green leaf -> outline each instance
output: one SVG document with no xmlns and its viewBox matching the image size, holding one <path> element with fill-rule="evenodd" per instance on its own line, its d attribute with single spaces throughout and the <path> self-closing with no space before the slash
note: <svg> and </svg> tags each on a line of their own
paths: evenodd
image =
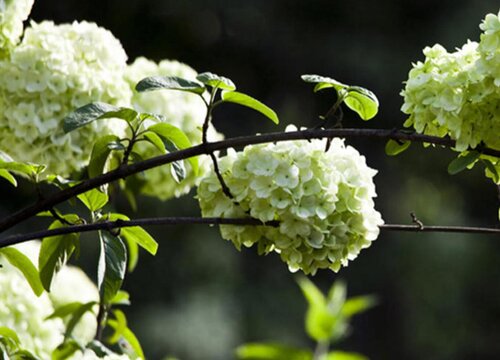
<svg viewBox="0 0 500 360">
<path fill-rule="evenodd" d="M 353 316 L 363 312 L 377 305 L 378 303 L 376 296 L 356 296 L 358 297 L 353 297 L 346 300 L 341 310 L 341 314 L 346 318 L 349 318 Z"/>
<path fill-rule="evenodd" d="M 236 350 L 236 358 L 242 360 L 311 360 L 313 356 L 312 352 L 308 350 L 290 347 L 278 344 L 250 343 L 238 347 Z"/>
<path fill-rule="evenodd" d="M 0 169 L 0 177 L 4 178 L 5 179 L 11 183 L 14 187 L 17 187 L 17 181 L 12 174 L 10 174 L 7 170 L 3 169 Z"/>
<path fill-rule="evenodd" d="M 402 142 L 395 140 L 391 139 L 386 143 L 385 148 L 385 153 L 389 156 L 394 156 L 399 154 L 403 152 L 407 149 L 408 149 L 411 144 L 411 141 L 400 141 Z"/>
<path fill-rule="evenodd" d="M 24 349 L 21 349 L 12 354 L 11 355 L 11 360 L 41 360 L 41 359 L 34 355 L 29 351 Z"/>
<path fill-rule="evenodd" d="M 376 115 L 378 111 L 379 103 L 377 98 L 373 92 L 364 88 L 356 86 L 351 86 L 347 88 L 347 94 L 344 100 L 345 104 L 351 109 L 357 113 L 363 120 L 368 120 L 372 118 Z"/>
<path fill-rule="evenodd" d="M 4 326 L 0 326 L 0 337 L 7 338 L 11 340 L 14 344 L 15 347 L 19 346 L 20 342 L 20 340 L 16 332 L 13 330 L 9 328 Z"/>
<path fill-rule="evenodd" d="M 179 77 L 171 76 L 154 76 L 142 79 L 136 86 L 136 91 L 141 92 L 156 90 L 167 89 L 185 91 L 197 94 L 202 94 L 206 90 L 204 86 L 198 82 L 184 79 Z"/>
<path fill-rule="evenodd" d="M 115 296 L 111 301 L 110 304 L 113 305 L 130 305 L 130 299 L 129 301 L 130 294 L 123 290 L 119 290 Z"/>
<path fill-rule="evenodd" d="M 490 160 L 486 159 L 482 159 L 483 163 L 485 164 L 486 170 L 486 175 L 492 179 L 496 184 L 499 184 L 500 182 L 500 175 L 497 170 L 495 166 Z"/>
<path fill-rule="evenodd" d="M 110 154 L 112 150 L 114 150 L 119 143 L 119 137 L 115 135 L 106 135 L 97 139 L 93 146 L 89 163 L 88 167 L 88 171 L 89 179 L 100 175 L 104 172 L 105 165 Z"/>
<path fill-rule="evenodd" d="M 356 353 L 348 352 L 336 351 L 332 351 L 334 352 L 329 352 L 327 355 L 326 360 L 369 360 L 366 356 Z"/>
<path fill-rule="evenodd" d="M 476 151 L 470 151 L 467 155 L 463 156 L 460 156 L 451 161 L 448 167 L 448 172 L 450 175 L 454 175 L 464 170 L 469 166 L 473 164 L 477 161 L 480 156 L 480 153 Z"/>
<path fill-rule="evenodd" d="M 63 119 L 63 130 L 67 133 L 86 125 L 96 120 L 110 118 L 118 118 L 129 122 L 133 121 L 137 117 L 138 113 L 132 109 L 119 107 L 105 103 L 99 102 L 95 102 L 83 106 L 77 109 Z"/>
<path fill-rule="evenodd" d="M 131 227 L 124 227 L 120 229 L 120 235 L 124 238 L 139 245 L 151 254 L 155 256 L 158 248 L 158 243 L 154 239 L 146 230 L 139 226 L 133 226 Z M 121 220 L 126 221 L 131 220 L 126 216 L 122 214 L 110 213 L 107 218 L 111 221 Z"/>
<path fill-rule="evenodd" d="M 40 280 L 40 277 L 37 269 L 28 257 L 18 250 L 12 247 L 7 247 L 0 250 L 0 254 L 2 254 L 8 259 L 9 263 L 21 271 L 28 282 L 34 293 L 39 296 L 43 293 L 44 289 Z"/>
<path fill-rule="evenodd" d="M 66 340 L 55 349 L 54 349 L 52 353 L 51 360 L 65 360 L 69 358 L 76 352 L 80 350 L 83 350 L 79 344 L 73 339 L 69 339 L 67 340 Z"/>
<path fill-rule="evenodd" d="M 165 147 L 165 145 L 163 141 L 156 133 L 149 131 L 148 131 L 144 133 L 144 138 L 150 143 L 156 147 L 160 152 L 160 153 L 165 154 L 167 151 Z"/>
<path fill-rule="evenodd" d="M 43 172 L 46 166 L 31 163 L 17 162 L 13 161 L 7 162 L 0 161 L 0 169 L 16 173 L 20 175 L 26 176 L 31 178 L 36 176 Z"/>
<path fill-rule="evenodd" d="M 234 103 L 251 108 L 259 112 L 270 119 L 277 125 L 279 121 L 277 114 L 270 108 L 258 100 L 255 99 L 248 95 L 239 92 L 233 91 L 223 91 L 221 95 L 223 101 L 228 102 Z"/>
<path fill-rule="evenodd" d="M 333 315 L 337 315 L 340 313 L 343 306 L 346 300 L 346 295 L 347 291 L 345 283 L 343 281 L 337 280 L 333 284 L 329 291 L 327 299 L 328 307 L 330 311 Z"/>
<path fill-rule="evenodd" d="M 299 277 L 298 283 L 309 304 L 305 321 L 306 331 L 311 338 L 317 341 L 322 341 L 329 340 L 332 336 L 337 319 L 335 315 L 330 312 L 326 299 L 322 292 L 308 279 L 305 277 Z"/>
<path fill-rule="evenodd" d="M 158 123 L 150 126 L 147 130 L 156 134 L 162 138 L 169 141 L 175 145 L 179 149 L 185 149 L 191 147 L 192 145 L 188 137 L 183 131 L 176 127 L 172 125 L 165 123 Z M 188 160 L 191 166 L 193 172 L 196 177 L 199 172 L 198 157 L 190 157 Z"/>
<path fill-rule="evenodd" d="M 196 79 L 204 84 L 213 88 L 218 88 L 224 90 L 232 91 L 236 89 L 235 84 L 228 78 L 221 76 L 209 72 L 200 73 L 196 78 Z"/>
<path fill-rule="evenodd" d="M 128 272 L 133 272 L 135 269 L 138 263 L 139 257 L 139 246 L 137 242 L 128 238 L 123 238 L 126 242 L 128 251 L 128 263 L 127 268 Z"/>
<path fill-rule="evenodd" d="M 50 287 L 54 276 L 65 264 L 79 245 L 79 234 L 67 234 L 44 238 L 42 242 L 39 255 L 39 269 L 40 279 L 45 290 L 50 291 Z M 48 229 L 54 229 L 63 227 L 65 226 L 58 221 L 54 221 Z"/>
<path fill-rule="evenodd" d="M 70 315 L 83 305 L 83 303 L 79 302 L 71 302 L 56 308 L 53 313 L 52 313 L 44 319 L 48 320 L 56 318 L 64 318 Z"/>
<path fill-rule="evenodd" d="M 327 88 L 333 88 L 337 91 L 348 87 L 348 86 L 336 80 L 331 78 L 313 74 L 307 74 L 301 76 L 302 80 L 306 82 L 315 84 L 314 93 Z"/>
<path fill-rule="evenodd" d="M 92 301 L 87 303 L 82 304 L 71 313 L 71 317 L 66 326 L 65 337 L 66 338 L 72 337 L 71 336 L 74 329 L 81 319 L 85 313 L 90 312 L 91 312 L 93 308 L 97 303 L 96 301 Z"/>
<path fill-rule="evenodd" d="M 145 358 L 143 351 L 139 342 L 137 338 L 132 331 L 128 328 L 126 328 L 122 333 L 122 339 L 124 339 L 130 347 L 135 355 L 142 359 L 146 359 Z M 118 327 L 118 322 L 115 320 L 108 320 L 107 324 L 112 328 L 115 329 Z"/>
<path fill-rule="evenodd" d="M 127 261 L 126 248 L 120 238 L 112 235 L 107 232 L 100 231 L 99 234 L 101 246 L 101 249 L 98 268 L 98 286 L 102 304 L 109 304 L 120 289 L 125 275 Z"/>
<path fill-rule="evenodd" d="M 97 189 L 93 189 L 78 195 L 77 196 L 87 208 L 89 211 L 93 212 L 97 211 L 101 209 L 107 204 L 109 199 L 108 195 L 102 192 Z"/>
<path fill-rule="evenodd" d="M 113 313 L 115 317 L 116 325 L 115 327 L 114 325 L 114 332 L 107 340 L 109 344 L 113 345 L 117 343 L 123 336 L 124 333 L 127 328 L 127 322 L 125 314 L 122 311 L 118 310 L 114 310 Z"/>
</svg>

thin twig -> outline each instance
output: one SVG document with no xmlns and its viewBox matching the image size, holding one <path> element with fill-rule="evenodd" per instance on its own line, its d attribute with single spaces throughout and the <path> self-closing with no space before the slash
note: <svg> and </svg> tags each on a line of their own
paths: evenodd
<svg viewBox="0 0 500 360">
<path fill-rule="evenodd" d="M 0 220 L 0 233 L 41 212 L 70 199 L 77 195 L 111 182 L 155 167 L 196 156 L 230 148 L 265 143 L 283 141 L 315 139 L 333 137 L 341 137 L 348 138 L 353 137 L 404 140 L 423 143 L 428 143 L 448 147 L 455 147 L 455 141 L 447 137 L 444 138 L 407 132 L 381 129 L 328 129 L 324 130 L 319 129 L 271 133 L 252 136 L 247 136 L 232 138 L 216 142 L 207 143 L 148 159 L 121 167 L 94 178 L 89 179 L 69 188 L 59 191 L 48 197 L 22 209 L 5 218 Z M 483 154 L 500 157 L 500 150 L 485 148 L 478 148 Z"/>
<path fill-rule="evenodd" d="M 264 223 L 254 218 L 215 218 L 183 217 L 159 217 L 157 218 L 144 218 L 125 221 L 126 220 L 106 221 L 89 224 L 72 225 L 70 226 L 10 236 L 0 240 L 0 248 L 36 239 L 42 239 L 47 237 L 75 233 L 80 233 L 101 230 L 106 230 L 111 231 L 126 227 L 141 226 L 178 225 L 185 224 L 227 225 L 271 226 L 275 227 L 279 226 L 279 221 L 272 221 Z M 428 226 L 422 227 L 417 224 L 413 225 L 395 224 L 385 224 L 379 226 L 382 231 L 428 232 L 468 233 L 483 234 L 500 234 L 500 228 L 478 227 L 450 226 Z"/>
</svg>

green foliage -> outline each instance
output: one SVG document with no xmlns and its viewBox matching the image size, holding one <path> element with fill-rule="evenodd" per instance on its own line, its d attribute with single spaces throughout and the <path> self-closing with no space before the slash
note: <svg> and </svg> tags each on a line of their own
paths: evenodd
<svg viewBox="0 0 500 360">
<path fill-rule="evenodd" d="M 328 352 L 329 343 L 339 340 L 346 335 L 351 317 L 363 312 L 376 305 L 376 299 L 372 296 L 360 296 L 346 299 L 346 285 L 340 281 L 334 282 L 326 295 L 311 281 L 303 275 L 297 281 L 308 304 L 305 321 L 306 332 L 318 344 L 315 352 L 308 350 L 278 344 L 266 343 L 251 343 L 240 346 L 236 350 L 236 357 L 241 360 L 368 360 L 365 356 L 355 353 L 339 351 Z"/>
<path fill-rule="evenodd" d="M 120 321 L 116 317 L 116 310 L 114 313 L 116 319 L 109 319 L 106 324 L 116 331 L 115 332 L 113 337 L 117 337 L 121 341 L 121 345 L 131 358 L 135 358 L 138 357 L 145 360 L 145 357 L 140 343 L 135 335 L 130 328 L 127 327 L 126 322 L 125 315 L 120 311 Z"/>
<path fill-rule="evenodd" d="M 165 142 L 166 141 L 171 142 L 176 148 L 181 149 L 185 149 L 191 147 L 192 145 L 189 139 L 183 131 L 176 127 L 172 125 L 165 123 L 158 123 L 147 128 L 147 133 L 151 133 L 156 135 Z M 195 175 L 199 173 L 198 157 L 190 157 L 188 161 Z M 158 141 L 154 139 L 153 144 L 157 147 L 162 148 Z M 150 142 L 152 140 L 148 139 Z M 164 142 L 165 149 L 166 147 Z"/>
<path fill-rule="evenodd" d="M 131 122 L 136 119 L 138 114 L 135 110 L 127 108 L 119 107 L 105 103 L 99 102 L 95 102 L 83 106 L 77 109 L 63 119 L 63 128 L 66 133 L 70 132 L 97 120 L 112 118 L 116 118 Z"/>
<path fill-rule="evenodd" d="M 236 358 L 242 360 L 312 360 L 313 356 L 312 351 L 286 346 L 279 344 L 250 343 L 238 347 L 236 350 Z"/>
<path fill-rule="evenodd" d="M 197 82 L 184 79 L 179 77 L 173 76 L 154 76 L 142 79 L 136 86 L 135 91 L 142 92 L 165 89 L 176 90 L 191 92 L 197 94 L 202 94 L 206 90 L 204 86 Z"/>
<path fill-rule="evenodd" d="M 373 92 L 362 87 L 356 86 L 349 86 L 331 78 L 317 75 L 302 75 L 302 79 L 306 82 L 315 84 L 314 91 L 315 92 L 325 89 L 332 88 L 336 90 L 339 103 L 344 102 L 348 107 L 359 115 L 362 120 L 371 120 L 378 112 L 379 103 L 377 98 Z"/>
<path fill-rule="evenodd" d="M 8 247 L 0 249 L 0 254 L 4 256 L 9 262 L 12 265 L 21 271 L 28 282 L 34 293 L 39 296 L 44 292 L 44 288 L 40 280 L 40 277 L 37 269 L 28 257 L 18 250 L 12 247 Z"/>
<path fill-rule="evenodd" d="M 104 171 L 105 165 L 111 152 L 118 149 L 121 150 L 125 150 L 125 148 L 119 141 L 119 137 L 115 135 L 106 135 L 97 139 L 93 146 L 89 163 L 88 168 L 88 174 L 90 178 L 95 177 L 101 175 Z"/>
<path fill-rule="evenodd" d="M 248 95 L 235 91 L 223 91 L 221 95 L 223 101 L 226 102 L 236 103 L 237 104 L 248 107 L 257 111 L 264 115 L 270 119 L 276 124 L 278 124 L 279 120 L 277 115 L 274 111 L 264 104 Z"/>
<path fill-rule="evenodd" d="M 97 189 L 93 189 L 88 191 L 77 196 L 87 208 L 89 210 L 92 212 L 95 212 L 103 208 L 107 204 L 109 199 L 108 195 L 102 192 Z"/>
<path fill-rule="evenodd" d="M 66 263 L 74 252 L 79 248 L 79 233 L 74 233 L 72 234 L 67 234 L 54 236 L 43 239 L 41 246 L 38 260 L 40 279 L 45 290 L 50 291 L 50 287 L 54 276 Z M 54 229 L 67 226 L 57 219 L 49 227 L 49 229 Z M 66 215 L 66 219 L 76 223 L 80 218 L 76 215 L 72 214 L 70 215 Z"/>
<path fill-rule="evenodd" d="M 4 326 L 0 326 L 0 359 L 5 360 L 42 360 L 35 356 L 30 352 L 22 348 L 21 342 L 18 336 L 15 331 L 9 328 Z"/>
<path fill-rule="evenodd" d="M 17 162 L 12 159 L 9 155 L 2 151 L 0 151 L 0 176 L 10 182 L 13 186 L 17 186 L 17 182 L 13 174 L 15 174 L 27 177 L 35 181 L 40 173 L 41 174 L 45 169 L 44 165 L 33 164 L 28 162 Z"/>
<path fill-rule="evenodd" d="M 65 360 L 69 358 L 79 350 L 83 350 L 76 340 L 72 339 L 67 339 L 69 340 L 65 341 L 58 346 L 52 353 L 51 360 Z"/>
<path fill-rule="evenodd" d="M 230 91 L 236 90 L 236 86 L 231 79 L 208 72 L 205 72 L 197 75 L 196 79 L 206 85 L 216 89 L 220 89 Z"/>
<path fill-rule="evenodd" d="M 464 170 L 469 167 L 472 167 L 477 160 L 479 159 L 480 155 L 480 153 L 476 151 L 471 151 L 462 156 L 462 154 L 450 162 L 448 166 L 448 172 L 450 175 L 454 175 Z"/>
<path fill-rule="evenodd" d="M 403 152 L 407 149 L 408 149 L 412 142 L 408 141 L 402 141 L 389 139 L 385 146 L 385 153 L 390 156 L 394 156 L 399 154 Z"/>
<path fill-rule="evenodd" d="M 155 256 L 159 245 L 153 238 L 150 234 L 141 227 L 137 226 L 130 227 L 125 227 L 120 229 L 120 236 L 124 238 L 128 241 L 135 242 L 151 254 Z M 105 218 L 111 221 L 122 220 L 126 221 L 131 220 L 123 214 L 111 213 L 107 214 Z"/>
<path fill-rule="evenodd" d="M 100 231 L 99 234 L 101 248 L 100 253 L 98 269 L 98 286 L 102 304 L 109 304 L 120 290 L 125 274 L 127 259 L 126 249 L 125 246 L 120 238 L 109 233 Z"/>
</svg>

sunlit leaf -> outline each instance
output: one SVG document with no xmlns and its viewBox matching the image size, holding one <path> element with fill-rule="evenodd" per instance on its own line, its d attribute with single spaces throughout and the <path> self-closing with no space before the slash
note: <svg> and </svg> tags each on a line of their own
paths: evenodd
<svg viewBox="0 0 500 360">
<path fill-rule="evenodd" d="M 51 360 L 65 360 L 69 358 L 76 352 L 80 350 L 83 350 L 79 344 L 73 339 L 67 339 L 55 349 L 54 349 L 52 353 Z"/>
<path fill-rule="evenodd" d="M 125 314 L 120 310 L 114 310 L 113 313 L 114 314 L 116 323 L 114 327 L 114 333 L 107 339 L 108 343 L 112 345 L 117 343 L 123 336 L 125 331 L 127 328 L 127 322 Z"/>
<path fill-rule="evenodd" d="M 5 179 L 9 182 L 14 186 L 16 187 L 17 185 L 17 181 L 13 175 L 8 172 L 8 171 L 4 169 L 0 169 L 0 177 L 4 178 Z"/>
<path fill-rule="evenodd" d="M 119 290 L 115 296 L 111 301 L 110 304 L 113 305 L 130 305 L 130 296 L 127 292 L 123 290 Z"/>
<path fill-rule="evenodd" d="M 156 147 L 162 154 L 166 153 L 166 150 L 165 145 L 161 138 L 155 133 L 150 131 L 148 131 L 144 133 L 144 138 L 150 143 Z"/>
<path fill-rule="evenodd" d="M 402 142 L 395 140 L 391 139 L 386 143 L 385 148 L 385 153 L 390 156 L 394 156 L 399 154 L 403 152 L 407 149 L 408 149 L 411 144 L 411 141 L 400 141 Z"/>
<path fill-rule="evenodd" d="M 483 163 L 484 162 L 486 169 L 486 175 L 490 177 L 496 184 L 500 183 L 500 175 L 497 170 L 495 166 L 490 160 L 486 159 L 482 159 Z"/>
<path fill-rule="evenodd" d="M 198 82 L 185 79 L 179 77 L 171 76 L 152 76 L 141 80 L 136 86 L 136 90 L 139 92 L 158 90 L 165 89 L 185 91 L 197 94 L 202 94 L 206 90 L 204 86 Z"/>
<path fill-rule="evenodd" d="M 172 125 L 165 123 L 158 123 L 150 126 L 147 130 L 156 134 L 162 138 L 169 141 L 173 144 L 179 149 L 185 149 L 191 147 L 192 145 L 188 137 L 183 131 L 176 127 Z M 199 173 L 198 157 L 191 157 L 187 159 L 190 165 L 195 176 Z"/>
<path fill-rule="evenodd" d="M 142 359 L 145 359 L 143 351 L 139 341 L 138 340 L 134 333 L 128 328 L 126 328 L 122 333 L 122 337 L 130 347 L 130 348 L 134 354 Z M 118 327 L 118 322 L 115 320 L 108 320 L 107 324 L 112 328 L 115 329 Z"/>
<path fill-rule="evenodd" d="M 0 249 L 0 254 L 4 255 L 11 265 L 20 270 L 29 284 L 36 296 L 40 296 L 43 292 L 44 288 L 40 280 L 40 276 L 36 267 L 27 256 L 20 251 L 15 248 L 11 247 L 8 247 Z"/>
<path fill-rule="evenodd" d="M 320 91 L 320 90 L 328 88 L 333 88 L 338 91 L 342 89 L 347 88 L 348 86 L 336 80 L 331 78 L 313 74 L 306 74 L 301 76 L 302 80 L 306 82 L 315 84 L 314 92 Z"/>
<path fill-rule="evenodd" d="M 236 357 L 240 360 L 311 360 L 313 356 L 312 352 L 308 350 L 285 346 L 278 344 L 254 343 L 249 343 L 238 347 L 236 350 Z"/>
<path fill-rule="evenodd" d="M 358 297 L 353 297 L 346 300 L 341 310 L 341 314 L 345 317 L 348 318 L 363 312 L 377 305 L 378 302 L 375 296 L 356 296 Z"/>
<path fill-rule="evenodd" d="M 63 130 L 67 133 L 86 125 L 96 120 L 111 118 L 115 118 L 122 119 L 128 122 L 134 121 L 138 114 L 135 110 L 127 108 L 119 107 L 105 103 L 99 102 L 95 102 L 83 106 L 77 109 L 63 119 Z"/>
<path fill-rule="evenodd" d="M 105 165 L 110 154 L 112 150 L 114 150 L 119 143 L 119 137 L 115 135 L 106 135 L 96 140 L 92 149 L 91 155 L 88 167 L 88 173 L 90 178 L 92 178 L 101 175 L 104 171 Z M 122 147 L 123 150 L 123 144 Z"/>
<path fill-rule="evenodd" d="M 371 119 L 376 115 L 378 111 L 379 103 L 377 98 L 373 92 L 364 88 L 356 86 L 351 86 L 347 88 L 347 94 L 344 99 L 344 103 L 351 109 L 357 113 L 363 120 L 367 120 Z"/>
<path fill-rule="evenodd" d="M 370 360 L 365 356 L 357 353 L 338 351 L 332 351 L 327 354 L 326 360 Z"/>
<path fill-rule="evenodd" d="M 277 125 L 279 121 L 277 114 L 270 108 L 261 102 L 248 95 L 239 92 L 233 91 L 223 91 L 221 95 L 223 101 L 228 102 L 235 103 L 243 106 L 248 107 L 259 112 L 270 119 Z"/>
<path fill-rule="evenodd" d="M 76 196 L 80 199 L 85 206 L 92 212 L 99 210 L 105 206 L 108 202 L 108 195 L 102 192 L 97 189 L 93 189 L 83 193 Z"/>
<path fill-rule="evenodd" d="M 39 269 L 40 279 L 45 290 L 50 291 L 50 287 L 54 276 L 66 263 L 79 245 L 79 233 L 74 234 L 67 234 L 44 238 L 41 245 L 39 256 Z M 52 223 L 49 229 L 54 229 L 66 226 L 57 220 Z"/>
<path fill-rule="evenodd" d="M 218 88 L 224 90 L 232 91 L 236 89 L 235 84 L 228 78 L 221 76 L 209 72 L 199 73 L 196 79 L 204 84 L 209 86 L 213 88 Z"/>
</svg>

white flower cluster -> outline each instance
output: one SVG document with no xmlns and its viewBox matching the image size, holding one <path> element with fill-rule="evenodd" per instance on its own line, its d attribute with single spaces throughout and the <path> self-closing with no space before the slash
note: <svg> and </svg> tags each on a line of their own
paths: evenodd
<svg viewBox="0 0 500 360">
<path fill-rule="evenodd" d="M 69 134 L 64 134 L 61 121 L 64 117 L 76 108 L 93 101 L 100 101 L 121 105 L 129 104 L 132 92 L 123 77 L 127 57 L 119 41 L 108 31 L 92 23 L 85 22 L 59 25 L 47 21 L 40 23 L 32 23 L 26 30 L 22 42 L 10 52 L 10 56 L 0 62 L 0 106 L 2 117 L 0 124 L 0 147 L 18 161 L 29 161 L 48 165 L 48 172 L 66 176 L 82 167 L 88 159 L 93 142 L 101 135 L 121 127 L 121 122 L 97 121 Z"/>
<path fill-rule="evenodd" d="M 291 271 L 302 270 L 313 275 L 318 269 L 327 268 L 336 271 L 358 256 L 361 249 L 368 247 L 379 234 L 379 225 L 383 223 L 380 213 L 374 209 L 375 186 L 372 179 L 376 171 L 368 167 L 363 156 L 351 146 L 345 146 L 343 140 L 337 138 L 332 141 L 330 149 L 325 153 L 325 143 L 319 140 L 286 142 L 249 146 L 241 152 L 229 151 L 227 156 L 220 158 L 221 172 L 230 190 L 238 204 L 224 195 L 216 176 L 213 172 L 202 180 L 198 188 L 198 196 L 203 216 L 208 217 L 241 218 L 251 216 L 264 222 L 279 220 L 279 227 L 257 226 L 221 226 L 222 237 L 233 242 L 236 247 L 258 245 L 260 253 L 278 252 Z"/>
<path fill-rule="evenodd" d="M 488 14 L 480 26 L 483 32 L 479 43 L 470 41 L 461 48 L 451 53 L 438 44 L 424 49 L 425 61 L 414 64 L 402 93 L 404 97 L 403 112 L 410 115 L 404 125 L 408 127 L 413 126 L 417 132 L 441 137 L 447 135 L 456 140 L 456 150 L 461 152 L 469 148 L 474 148 L 482 143 L 488 147 L 500 150 L 500 109 L 499 105 L 500 91 L 500 25 L 499 15 Z M 500 173 L 500 161 L 496 160 L 496 167 Z"/>
<path fill-rule="evenodd" d="M 23 32 L 23 23 L 28 17 L 34 2 L 34 0 L 4 0 L 0 2 L 0 54 L 4 55 L 9 52 L 11 48 L 17 44 Z"/>
<path fill-rule="evenodd" d="M 63 341 L 63 334 L 65 330 L 65 323 L 60 318 L 45 320 L 57 307 L 76 301 L 82 302 L 97 301 L 99 296 L 96 287 L 86 275 L 80 269 L 68 266 L 63 268 L 58 274 L 52 287 L 50 295 L 44 292 L 39 298 L 34 294 L 21 272 L 9 264 L 1 255 L 0 262 L 2 266 L 0 272 L 0 324 L 14 330 L 20 338 L 22 347 L 43 359 L 50 359 L 52 351 Z M 73 332 L 74 337 L 84 344 L 92 340 L 95 334 L 96 328 L 95 315 L 87 313 L 80 321 Z M 39 250 L 39 242 L 32 242 L 15 246 L 26 255 L 36 264 Z M 83 357 L 87 359 L 93 359 L 90 357 Z"/>
<path fill-rule="evenodd" d="M 137 111 L 162 115 L 168 123 L 178 127 L 186 134 L 193 145 L 201 143 L 202 137 L 202 127 L 206 112 L 206 107 L 203 101 L 198 95 L 186 92 L 169 90 L 159 90 L 154 92 L 140 93 L 134 93 L 132 100 L 132 105 Z M 191 80 L 195 80 L 197 73 L 189 66 L 174 60 L 163 60 L 157 63 L 142 57 L 137 59 L 127 67 L 125 76 L 132 89 L 142 79 L 149 76 L 175 76 Z M 190 191 L 191 187 L 199 183 L 200 177 L 195 177 L 189 168 L 187 176 L 181 183 L 176 183 L 172 177 L 168 166 L 163 166 L 145 172 L 146 183 L 142 191 L 147 195 L 155 196 L 163 200 L 180 196 Z M 139 151 L 144 159 L 161 154 L 154 147 L 146 144 L 140 144 Z M 199 156 L 200 176 L 208 171 L 210 160 L 208 156 Z M 222 139 L 222 135 L 216 132 L 214 128 L 210 125 L 207 135 L 208 141 L 214 141 Z"/>
</svg>

